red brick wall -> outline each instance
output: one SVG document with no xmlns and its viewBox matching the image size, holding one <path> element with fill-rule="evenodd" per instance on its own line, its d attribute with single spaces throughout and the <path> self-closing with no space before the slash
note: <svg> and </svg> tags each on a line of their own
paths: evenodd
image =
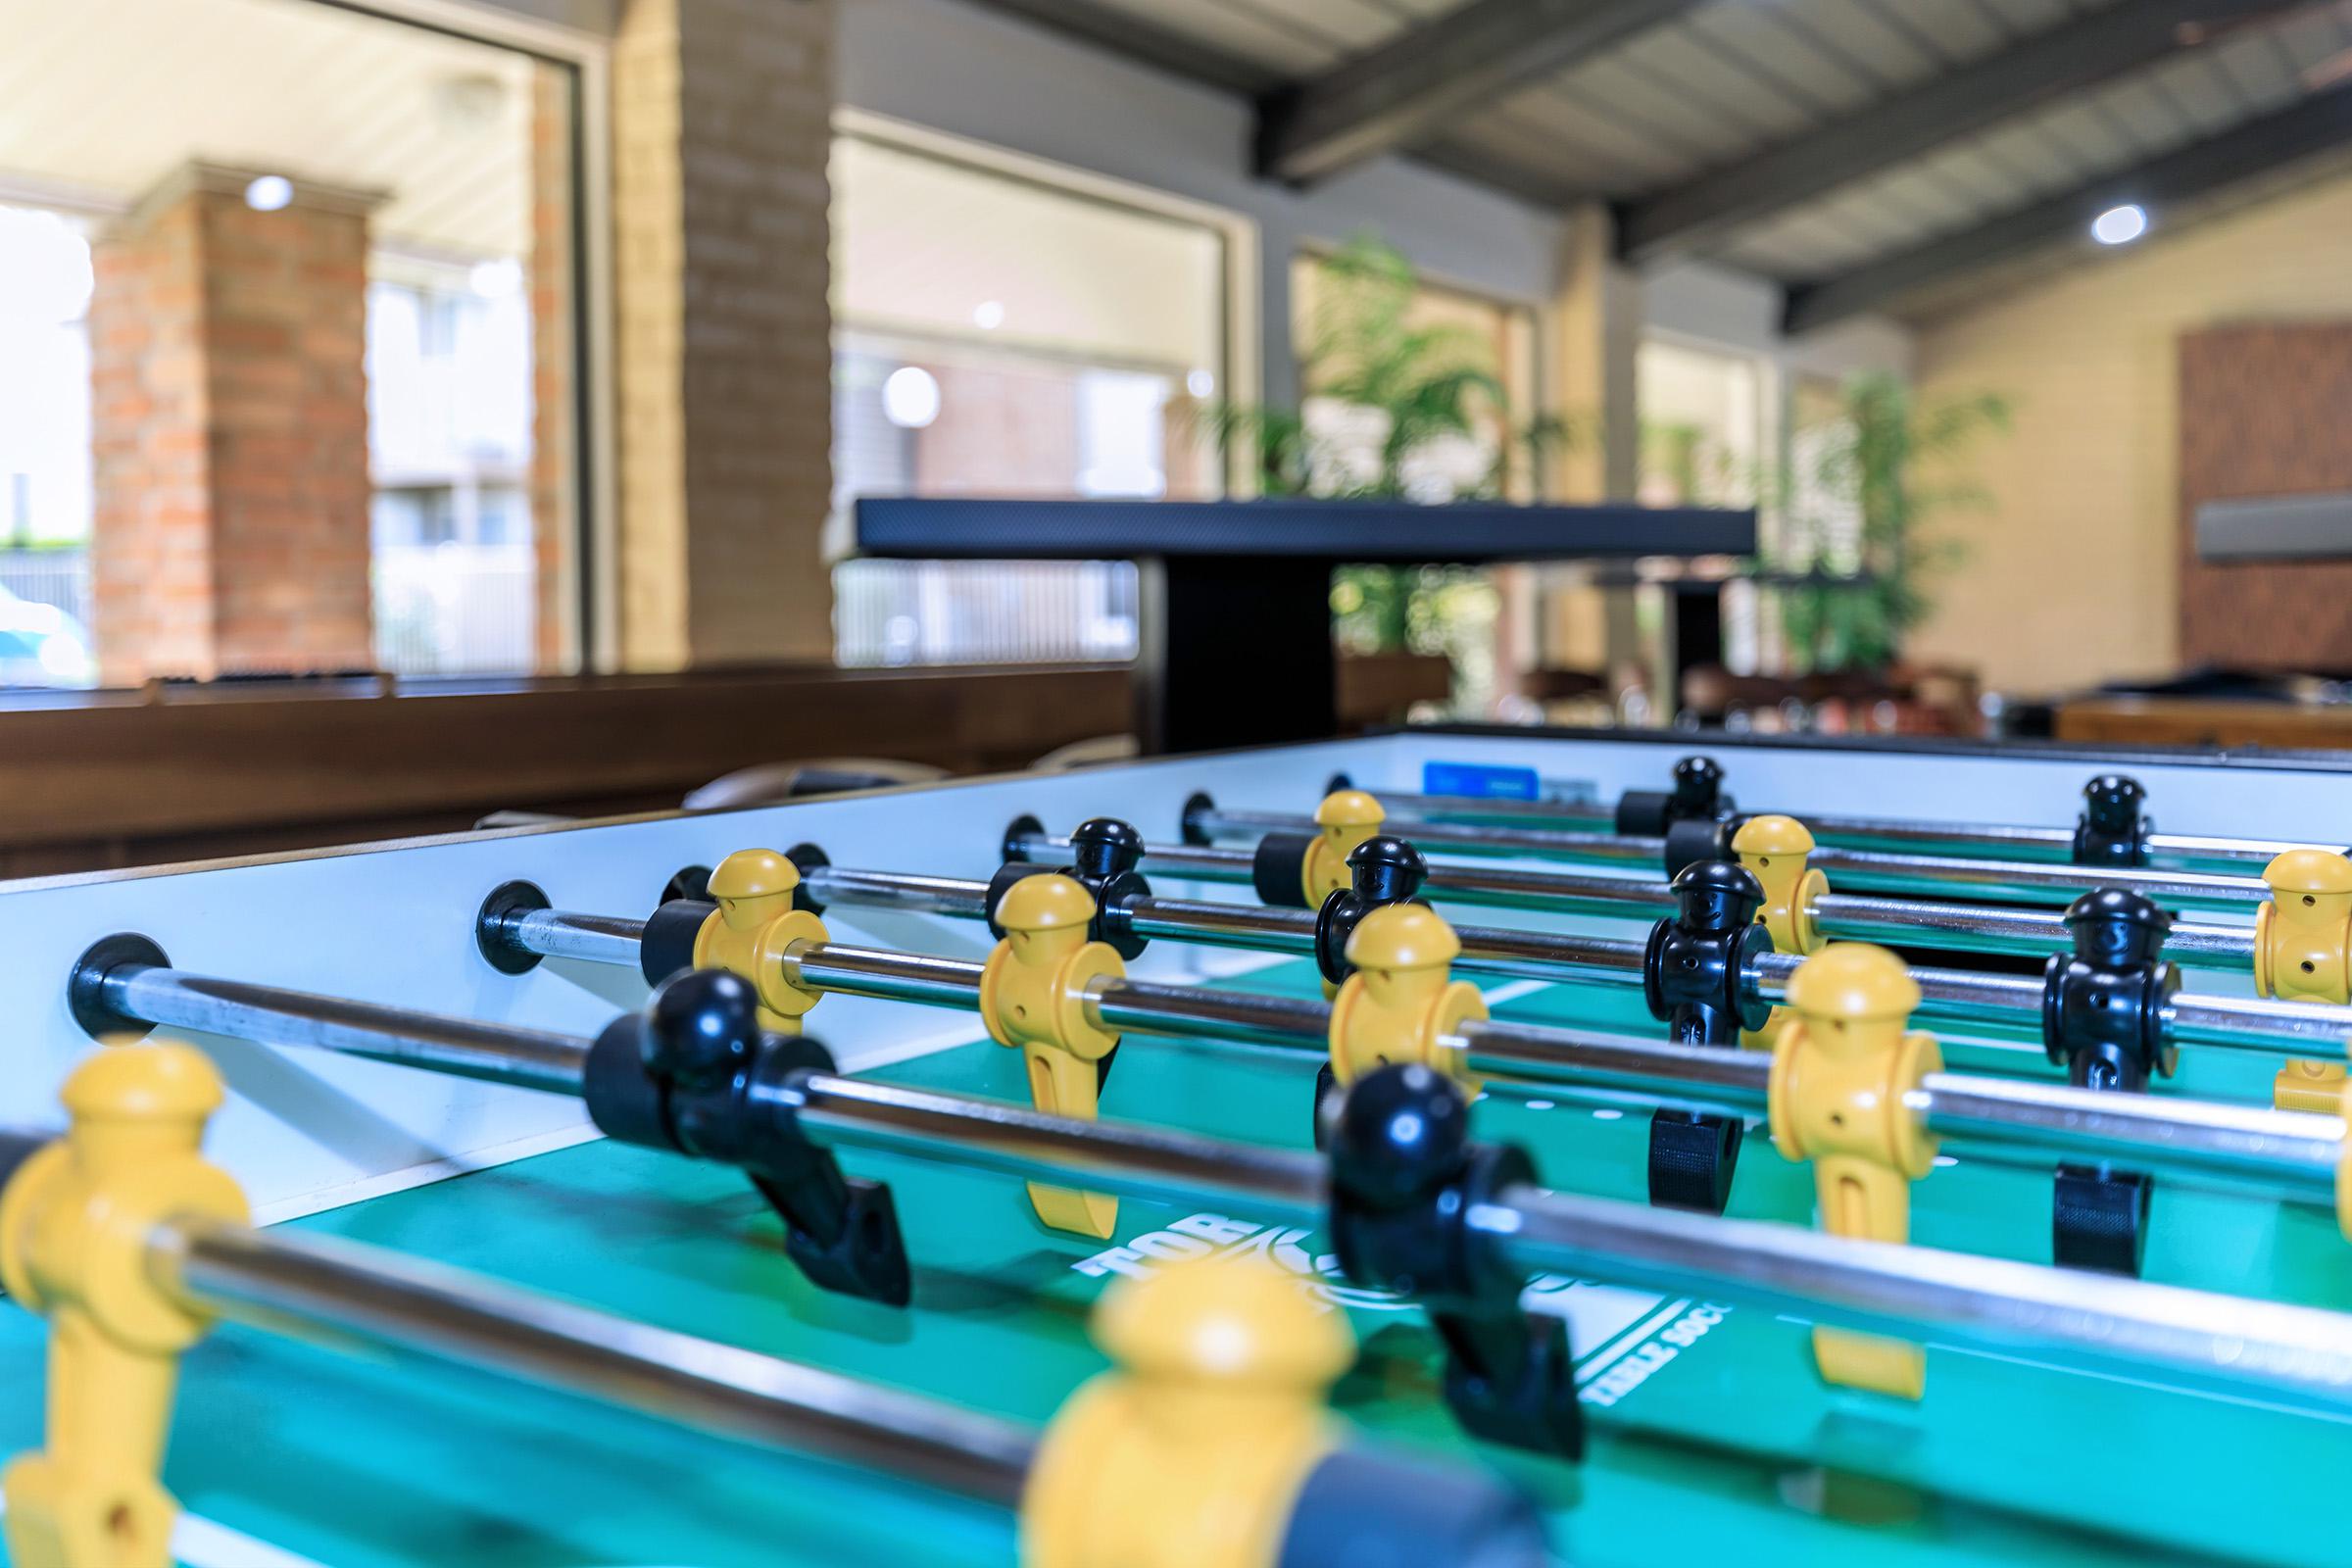
<svg viewBox="0 0 2352 1568">
<path fill-rule="evenodd" d="M 373 664 L 369 580 L 369 485 L 364 360 L 368 239 L 365 199 L 339 192 L 305 192 L 287 209 L 257 213 L 243 201 L 243 176 L 195 169 L 177 175 L 96 247 L 97 285 L 91 308 L 95 520 L 92 560 L 98 657 L 110 684 L 165 675 L 366 668 Z"/>
<path fill-rule="evenodd" d="M 182 203 L 94 247 L 95 287 L 88 313 L 92 371 L 93 548 L 91 560 L 94 632 L 106 679 L 136 682 L 150 671 L 199 671 L 210 667 L 212 652 L 212 554 L 207 392 L 202 343 L 199 217 L 194 204 Z"/>
<path fill-rule="evenodd" d="M 2352 322 L 2236 324 L 2187 333 L 2180 338 L 2180 654 L 2185 665 L 2212 663 L 2283 670 L 2352 670 L 2352 562 L 2201 564 L 2194 556 L 2194 515 L 2199 505 L 2210 500 L 2352 490 L 2352 433 L 2344 418 L 2352 404 Z"/>
</svg>

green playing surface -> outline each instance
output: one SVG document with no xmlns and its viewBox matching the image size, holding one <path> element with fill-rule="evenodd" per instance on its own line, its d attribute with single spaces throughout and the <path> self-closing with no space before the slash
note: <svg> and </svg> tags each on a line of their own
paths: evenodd
<svg viewBox="0 0 2352 1568">
<path fill-rule="evenodd" d="M 1804 1324 L 1763 1310 L 1554 1281 L 1579 1330 L 1592 1450 L 1580 1468 L 1476 1446 L 1454 1433 L 1438 1396 L 1436 1345 L 1417 1314 L 1378 1300 L 1348 1306 L 1364 1354 L 1336 1402 L 1359 1426 L 1398 1442 L 1504 1468 L 1544 1498 L 1564 1561 L 1630 1568 L 1686 1559 L 1893 1568 L 2032 1563 L 2117 1565 L 2226 1556 L 2292 1566 L 2352 1561 L 2338 1494 L 2352 1426 L 2277 1405 L 2075 1372 L 2064 1365 L 1930 1348 L 1927 1397 L 1917 1406 L 1824 1388 L 1812 1372 Z M 364 1358 L 232 1327 L 190 1353 L 166 1479 L 191 1511 L 302 1557 L 346 1568 L 385 1565 L 1006 1563 L 1016 1551 L 1009 1518 L 845 1468 L 772 1455 L 487 1378 Z M 1260 1249 L 1313 1279 L 1318 1242 L 1243 1212 L 1125 1200 L 1113 1245 L 1048 1232 L 1033 1219 L 1017 1183 L 932 1163 L 849 1153 L 852 1168 L 891 1179 L 917 1267 L 914 1306 L 904 1313 L 822 1295 L 796 1276 L 766 1209 L 733 1173 L 601 1142 L 343 1208 L 298 1226 L 433 1258 L 679 1330 L 826 1366 L 1036 1423 L 1102 1361 L 1084 1335 L 1087 1308 L 1117 1272 L 1212 1246 Z M 2158 1279 L 2326 1305 L 2352 1306 L 2352 1260 L 2327 1213 L 2160 1185 L 2147 1271 Z M 1306 1144 L 1311 1062 L 1171 1048 L 1139 1037 L 1121 1053 L 1104 1113 L 1265 1143 Z M 1644 1118 L 1513 1092 L 1481 1102 L 1481 1132 L 1530 1144 L 1549 1186 L 1638 1200 L 1643 1184 Z M 2049 1176 L 1962 1155 L 1915 1188 L 1915 1239 L 1937 1247 L 2046 1261 Z M 1497 1015 L 1655 1033 L 1629 990 L 1510 987 Z M 1746 1142 L 1733 1207 L 1740 1216 L 1806 1221 L 1812 1183 L 1755 1129 Z M 894 1080 L 1009 1100 L 1022 1094 L 1016 1057 L 983 1041 L 881 1072 Z M 39 1324 L 0 1310 L 0 1356 L 24 1395 L 0 1408 L 0 1442 L 10 1452 L 38 1441 Z M 2210 1053 L 2187 1061 L 2180 1088 L 2259 1099 L 2270 1075 L 2263 1060 Z M 2031 1055 L 1947 1042 L 1952 1066 L 2036 1070 Z M 1302 990 L 1312 971 L 1290 962 L 1238 984 Z"/>
</svg>

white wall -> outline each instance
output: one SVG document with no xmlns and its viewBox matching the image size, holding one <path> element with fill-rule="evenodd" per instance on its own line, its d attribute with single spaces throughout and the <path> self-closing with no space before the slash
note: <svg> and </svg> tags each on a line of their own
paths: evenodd
<svg viewBox="0 0 2352 1568">
<path fill-rule="evenodd" d="M 1289 352 L 1290 258 L 1305 241 L 1343 241 L 1361 228 L 1375 228 L 1434 277 L 1540 308 L 1550 301 L 1564 229 L 1563 220 L 1466 182 L 1396 160 L 1382 160 L 1304 192 L 1250 177 L 1251 109 L 1242 99 L 1132 65 L 1028 24 L 951 0 L 840 0 L 837 89 L 842 105 L 1223 208 L 1251 221 L 1258 233 L 1264 396 L 1277 403 L 1296 397 L 1296 368 Z"/>
<path fill-rule="evenodd" d="M 1781 331 L 1782 297 L 1778 287 L 1752 275 L 1697 262 L 1657 267 L 1641 279 L 1645 322 L 1652 328 L 1756 354 L 1773 360 L 1786 374 L 1818 374 L 1836 378 L 1866 370 L 1884 370 L 1908 377 L 1913 369 L 1914 336 L 1906 326 L 1880 317 L 1860 317 L 1792 340 Z"/>
<path fill-rule="evenodd" d="M 1298 390 L 1287 323 L 1291 319 L 1289 259 L 1302 246 L 1375 229 L 1434 278 L 1542 310 L 1550 308 L 1559 284 L 1569 219 L 1403 160 L 1384 158 L 1304 192 L 1251 177 L 1252 108 L 1240 97 L 1183 81 L 960 0 L 838 0 L 837 95 L 842 106 L 1223 209 L 1256 229 L 1258 301 L 1264 398 L 1292 402 Z M 1760 278 L 1701 263 L 1659 268 L 1639 279 L 1643 321 L 1654 328 L 1769 357 L 1787 371 L 1841 376 L 1861 368 L 1911 372 L 1912 333 L 1889 319 L 1867 317 L 1792 341 L 1779 331 L 1780 291 Z M 606 33 L 622 0 L 376 0 L 415 10 L 470 8 Z"/>
</svg>

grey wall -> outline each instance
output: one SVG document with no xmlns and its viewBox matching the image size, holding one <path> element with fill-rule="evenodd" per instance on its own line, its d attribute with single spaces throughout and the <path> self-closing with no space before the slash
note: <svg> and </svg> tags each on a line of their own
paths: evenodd
<svg viewBox="0 0 2352 1568">
<path fill-rule="evenodd" d="M 1544 305 L 1551 294 L 1564 224 L 1559 219 L 1463 181 L 1398 161 L 1382 161 L 1303 193 L 1249 177 L 1251 115 L 1241 100 L 1113 59 L 1032 26 L 950 0 L 841 0 L 837 80 L 842 104 L 1220 207 L 1252 220 L 1259 232 L 1264 391 L 1270 401 L 1290 401 L 1297 387 L 1289 341 L 1290 257 L 1305 242 L 1341 242 L 1361 228 L 1375 228 L 1433 276 L 1528 305 Z"/>
</svg>

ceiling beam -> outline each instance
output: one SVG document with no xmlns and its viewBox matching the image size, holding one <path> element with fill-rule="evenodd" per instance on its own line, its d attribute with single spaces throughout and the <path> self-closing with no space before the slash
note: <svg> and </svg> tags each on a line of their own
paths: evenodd
<svg viewBox="0 0 2352 1568">
<path fill-rule="evenodd" d="M 1326 177 L 1362 161 L 1439 140 L 1453 121 L 1602 49 L 1693 10 L 1701 0 L 1473 0 L 1339 65 L 1323 75 L 1271 93 L 1260 102 L 1256 157 L 1260 173 L 1299 184 Z"/>
<path fill-rule="evenodd" d="M 1869 109 L 1620 209 L 1618 230 L 1621 259 L 1639 264 L 1701 249 L 1737 226 L 1761 220 L 2041 105 L 2128 74 L 2214 36 L 2215 25 L 2296 9 L 2278 0 L 2126 0 L 2118 5 L 2062 24 L 1991 56 L 1908 88 Z"/>
<path fill-rule="evenodd" d="M 1411 163 L 1478 184 L 1554 215 L 1594 199 L 1595 194 L 1590 186 L 1557 178 L 1522 165 L 1499 159 L 1462 143 L 1440 140 L 1421 146 L 1404 155 Z"/>
<path fill-rule="evenodd" d="M 1286 82 L 1276 71 L 1123 11 L 1083 0 L 975 0 L 983 8 L 1178 79 L 1259 102 Z M 1442 138 L 1413 151 L 1414 161 L 1541 208 L 1561 209 L 1591 198 L 1591 192 Z"/>
<path fill-rule="evenodd" d="M 1789 288 L 1783 320 L 1788 333 L 1807 331 L 1894 303 L 1928 286 L 2069 241 L 2089 248 L 2088 225 L 2099 214 L 2119 204 L 2135 203 L 2147 208 L 2152 229 L 2160 233 L 2170 210 L 2239 183 L 2278 172 L 2288 163 L 2352 143 L 2352 84 L 2335 86 L 2284 110 L 2247 122 L 2217 136 L 1982 223 L 1869 263 L 1838 277 Z"/>
<path fill-rule="evenodd" d="M 981 6 L 1129 61 L 1200 85 L 1254 99 L 1279 88 L 1283 80 L 1280 73 L 1118 8 L 1094 4 L 1087 0 L 977 0 Z"/>
</svg>

